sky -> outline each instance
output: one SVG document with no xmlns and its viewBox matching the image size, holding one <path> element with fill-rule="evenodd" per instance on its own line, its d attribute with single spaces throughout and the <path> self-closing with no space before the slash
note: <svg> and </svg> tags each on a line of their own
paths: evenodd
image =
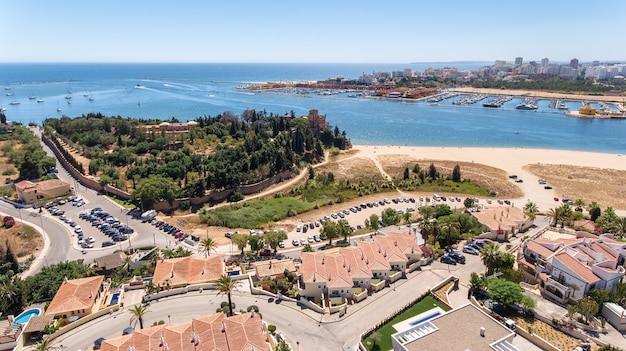
<svg viewBox="0 0 626 351">
<path fill-rule="evenodd" d="M 311 1 L 277 0 L 107 0 L 103 1 L 75 0 L 0 0 L 3 33 L 0 37 L 0 62 L 239 62 L 262 63 L 268 62 L 321 63 L 392 63 L 513 60 L 520 55 L 526 62 L 547 57 L 552 62 L 577 58 L 581 61 L 626 61 L 624 37 L 625 0 L 606 0 L 599 3 L 577 0 L 526 0 L 522 1 L 482 0 L 446 0 L 430 1 L 408 0 L 383 1 L 319 0 Z"/>
</svg>

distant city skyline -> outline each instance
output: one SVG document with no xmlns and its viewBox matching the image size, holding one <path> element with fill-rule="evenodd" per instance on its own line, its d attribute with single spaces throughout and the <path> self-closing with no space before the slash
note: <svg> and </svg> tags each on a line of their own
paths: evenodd
<svg viewBox="0 0 626 351">
<path fill-rule="evenodd" d="M 113 0 L 104 2 L 25 0 L 3 2 L 3 26 L 6 31 L 0 38 L 1 55 L 0 62 L 146 62 L 323 63 L 393 63 L 477 61 L 488 62 L 499 60 L 514 62 L 516 57 L 523 57 L 524 62 L 537 61 L 547 57 L 552 62 L 567 62 L 576 57 L 581 63 L 597 60 L 603 62 L 626 61 L 626 51 L 618 39 L 626 7 L 626 0 L 609 0 L 598 5 L 580 0 L 558 2 L 531 0 L 522 3 L 485 0 L 459 2 L 448 0 L 428 2 L 402 0 L 388 3 L 366 0 L 356 2 L 319 0 L 314 2 L 272 1 L 240 1 L 218 2 L 193 0 L 178 2 L 160 0 L 148 1 L 129 1 Z"/>
</svg>

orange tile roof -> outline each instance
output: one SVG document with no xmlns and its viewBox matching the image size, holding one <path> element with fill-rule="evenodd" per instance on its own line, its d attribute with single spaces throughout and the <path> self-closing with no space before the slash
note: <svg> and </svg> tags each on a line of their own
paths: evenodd
<svg viewBox="0 0 626 351">
<path fill-rule="evenodd" d="M 396 240 L 388 236 L 375 236 L 374 240 L 380 247 L 380 251 L 383 255 L 386 260 L 391 263 L 398 262 L 408 262 L 406 255 L 401 251 Z"/>
<path fill-rule="evenodd" d="M 192 257 L 186 257 L 160 260 L 157 263 L 153 277 L 153 284 L 158 285 L 165 285 L 168 280 L 171 286 L 180 286 L 214 281 L 218 280 L 220 276 L 224 274 L 225 270 L 222 256 L 218 255 L 204 258 Z"/>
<path fill-rule="evenodd" d="M 53 315 L 66 313 L 68 312 L 91 308 L 94 304 L 99 290 L 103 282 L 104 276 L 96 276 L 84 278 L 64 281 L 59 288 L 45 313 Z"/>
<path fill-rule="evenodd" d="M 600 243 L 596 241 L 591 244 L 592 249 L 597 252 L 603 254 L 606 260 L 616 261 L 618 257 L 613 256 L 613 254 L 606 250 Z"/>
<path fill-rule="evenodd" d="M 357 247 L 349 247 L 345 248 L 342 248 L 340 252 L 343 257 L 344 257 L 346 266 L 348 273 L 353 280 L 361 279 L 365 279 L 372 278 L 373 274 L 369 268 L 366 262 L 364 253 Z"/>
<path fill-rule="evenodd" d="M 583 264 L 573 257 L 566 253 L 561 253 L 553 257 L 554 259 L 560 262 L 567 267 L 576 274 L 583 280 L 590 284 L 600 281 L 600 278 L 595 275 L 588 266 Z"/>
<path fill-rule="evenodd" d="M 166 344 L 169 351 L 212 350 L 249 351 L 253 349 L 260 351 L 270 351 L 263 329 L 262 321 L 259 314 L 246 313 L 229 317 L 222 313 L 194 318 L 190 322 L 174 325 L 160 325 L 136 331 L 132 334 L 103 341 L 101 351 L 128 351 L 131 346 L 137 351 L 163 351 Z"/>
<path fill-rule="evenodd" d="M 527 249 L 538 254 L 540 256 L 545 258 L 550 256 L 555 253 L 539 243 L 534 240 L 527 240 L 525 242 Z"/>
<path fill-rule="evenodd" d="M 475 217 L 480 223 L 486 226 L 491 230 L 504 229 L 508 229 L 521 223 L 525 222 L 528 218 L 521 209 L 513 206 L 499 206 L 495 207 L 482 209 L 480 212 L 472 212 L 471 215 Z"/>
<path fill-rule="evenodd" d="M 260 261 L 252 263 L 252 267 L 256 269 L 256 273 L 258 277 L 282 275 L 286 269 L 291 272 L 295 272 L 296 270 L 294 263 L 292 259 L 288 259 L 280 260 L 273 259 L 265 261 Z"/>
<path fill-rule="evenodd" d="M 344 259 L 339 253 L 327 254 L 323 252 L 315 253 L 308 252 L 302 254 L 302 264 L 300 267 L 304 283 L 321 282 L 325 282 L 328 288 L 352 288 L 353 282 L 347 270 L 343 265 Z"/>
<path fill-rule="evenodd" d="M 379 245 L 375 242 L 371 241 L 358 241 L 357 246 L 363 251 L 366 261 L 366 263 L 371 270 L 377 270 L 388 271 L 392 269 L 389 263 L 383 255 Z"/>
<path fill-rule="evenodd" d="M 419 245 L 416 240 L 416 236 L 411 234 L 408 232 L 396 232 L 394 233 L 389 233 L 388 236 L 397 242 L 398 248 L 406 255 L 419 254 L 423 253 Z"/>
</svg>

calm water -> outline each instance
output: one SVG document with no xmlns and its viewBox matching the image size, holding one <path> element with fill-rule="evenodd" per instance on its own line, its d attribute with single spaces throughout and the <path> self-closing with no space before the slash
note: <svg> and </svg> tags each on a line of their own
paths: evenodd
<svg viewBox="0 0 626 351">
<path fill-rule="evenodd" d="M 250 82 L 306 80 L 318 80 L 334 77 L 355 78 L 364 73 L 410 69 L 423 71 L 427 67 L 455 66 L 461 69 L 473 69 L 489 63 L 459 63 L 453 64 L 434 63 L 402 65 L 355 64 L 0 64 L 0 86 L 10 86 L 12 90 L 0 90 L 0 105 L 6 109 L 7 119 L 24 123 L 39 122 L 48 117 L 75 116 L 91 112 L 126 117 L 190 120 L 203 115 L 214 115 L 227 111 L 238 114 L 247 109 L 263 110 L 277 114 L 293 111 L 298 115 L 306 114 L 309 109 L 318 109 L 330 123 L 346 130 L 354 144 L 449 146 L 471 146 L 548 148 L 622 153 L 626 152 L 626 120 L 586 120 L 567 117 L 548 107 L 549 100 L 541 100 L 537 112 L 518 111 L 513 109 L 520 99 L 515 99 L 505 105 L 503 109 L 485 109 L 478 103 L 469 107 L 459 107 L 446 100 L 436 107 L 426 103 L 408 103 L 349 97 L 345 94 L 323 96 L 314 94 L 296 95 L 246 92 L 235 88 Z M 571 110 L 579 108 L 581 103 L 567 102 Z M 27 98 L 32 95 L 44 99 L 43 104 Z M 70 90 L 72 98 L 70 105 L 65 98 Z M 19 101 L 20 105 L 8 105 L 13 100 Z M 15 96 L 4 96 L 11 92 Z"/>
</svg>

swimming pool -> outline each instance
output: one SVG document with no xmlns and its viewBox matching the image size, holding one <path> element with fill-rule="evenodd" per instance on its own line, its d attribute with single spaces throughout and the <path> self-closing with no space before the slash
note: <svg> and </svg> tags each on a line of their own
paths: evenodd
<svg viewBox="0 0 626 351">
<path fill-rule="evenodd" d="M 25 324 L 34 316 L 39 316 L 41 313 L 41 309 L 37 308 L 33 308 L 23 312 L 15 318 L 13 325 L 13 329 L 19 327 L 19 325 Z"/>
<path fill-rule="evenodd" d="M 117 304 L 117 301 L 118 303 L 120 293 L 117 293 L 113 294 L 111 299 L 110 304 Z"/>
<path fill-rule="evenodd" d="M 408 330 L 420 324 L 445 314 L 445 311 L 439 307 L 435 307 L 401 322 L 394 324 L 393 327 L 396 331 L 401 332 Z"/>
</svg>

